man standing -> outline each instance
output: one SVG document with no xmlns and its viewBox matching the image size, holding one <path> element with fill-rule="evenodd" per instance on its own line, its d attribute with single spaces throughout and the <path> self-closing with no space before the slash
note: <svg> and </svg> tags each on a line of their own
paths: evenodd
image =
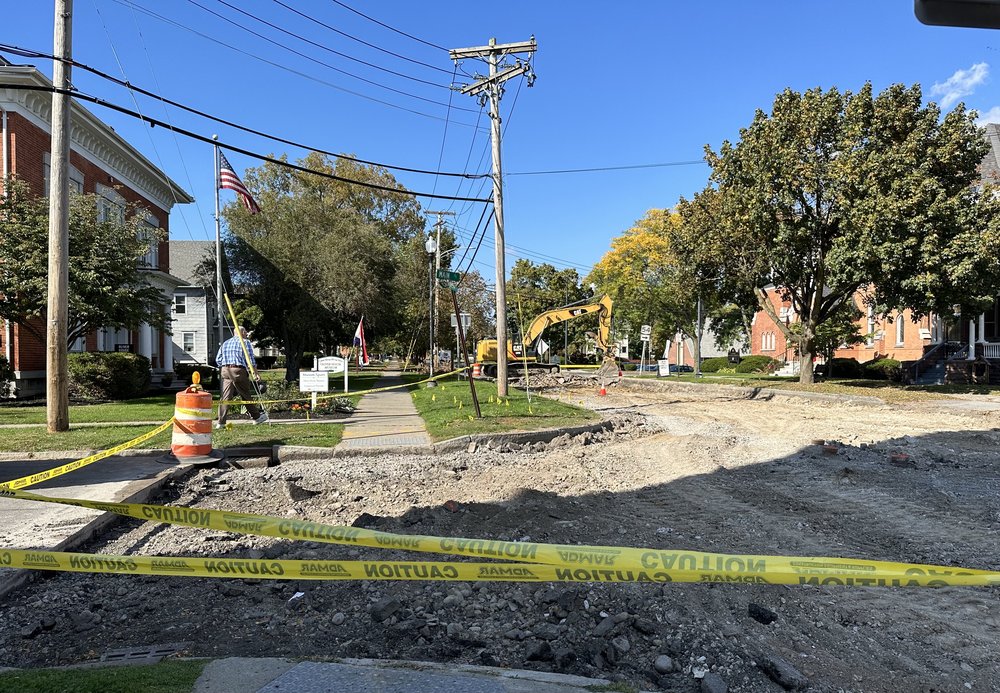
<svg viewBox="0 0 1000 693">
<path fill-rule="evenodd" d="M 236 329 L 239 337 L 235 335 L 221 344 L 216 356 L 216 362 L 220 371 L 222 382 L 218 421 L 215 426 L 221 428 L 225 427 L 228 411 L 227 401 L 239 399 L 250 403 L 254 395 L 251 384 L 250 377 L 252 371 L 257 382 L 260 382 L 260 377 L 256 370 L 256 365 L 248 332 L 241 326 Z M 255 404 L 244 404 L 249 416 L 254 419 L 254 425 L 268 422 L 268 414 Z"/>
</svg>

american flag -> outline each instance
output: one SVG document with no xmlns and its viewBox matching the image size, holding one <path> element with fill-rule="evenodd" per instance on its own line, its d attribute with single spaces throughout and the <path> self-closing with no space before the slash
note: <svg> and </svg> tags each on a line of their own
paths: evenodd
<svg viewBox="0 0 1000 693">
<path fill-rule="evenodd" d="M 246 208 L 251 214 L 255 214 L 261 211 L 259 206 L 253 198 L 236 173 L 222 152 L 220 150 L 219 154 L 220 158 L 219 185 L 220 189 L 229 189 L 235 191 L 240 198 Z"/>
</svg>

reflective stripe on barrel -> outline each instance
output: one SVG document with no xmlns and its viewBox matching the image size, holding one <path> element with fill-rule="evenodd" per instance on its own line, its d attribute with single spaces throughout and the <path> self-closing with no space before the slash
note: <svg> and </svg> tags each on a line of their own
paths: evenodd
<svg viewBox="0 0 1000 693">
<path fill-rule="evenodd" d="M 212 395 L 200 389 L 189 388 L 177 394 L 176 399 L 171 450 L 177 458 L 209 456 L 212 450 Z"/>
</svg>

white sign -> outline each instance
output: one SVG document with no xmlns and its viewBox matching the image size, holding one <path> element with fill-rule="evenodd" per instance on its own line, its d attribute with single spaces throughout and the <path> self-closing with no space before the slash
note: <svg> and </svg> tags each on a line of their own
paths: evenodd
<svg viewBox="0 0 1000 693">
<path fill-rule="evenodd" d="M 651 334 L 651 325 L 642 325 L 641 327 L 640 334 L 644 341 L 648 341 L 648 339 Z"/>
<path fill-rule="evenodd" d="M 333 373 L 338 373 L 343 371 L 347 361 L 341 357 L 331 356 L 327 357 L 319 358 L 317 364 L 317 370 L 325 371 Z"/>
<path fill-rule="evenodd" d="M 536 344 L 536 352 L 540 355 L 544 354 L 549 350 L 549 345 L 541 338 L 539 338 Z"/>
<path fill-rule="evenodd" d="M 471 325 L 471 314 L 465 313 L 461 313 L 462 324 L 463 328 L 468 329 Z M 458 326 L 455 314 L 451 314 L 451 327 L 455 328 Z"/>
<path fill-rule="evenodd" d="M 670 374 L 669 368 L 670 364 L 669 360 L 665 359 L 660 359 L 662 360 L 658 360 L 658 376 L 669 376 Z"/>
<path fill-rule="evenodd" d="M 329 379 L 327 371 L 300 371 L 299 391 L 304 392 L 329 392 Z"/>
</svg>

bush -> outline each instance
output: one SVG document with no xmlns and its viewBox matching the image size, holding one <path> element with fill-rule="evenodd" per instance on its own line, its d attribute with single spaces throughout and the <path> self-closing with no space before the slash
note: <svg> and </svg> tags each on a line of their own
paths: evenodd
<svg viewBox="0 0 1000 693">
<path fill-rule="evenodd" d="M 638 368 L 638 364 L 634 363 L 624 363 L 621 368 L 625 371 L 636 371 Z"/>
<path fill-rule="evenodd" d="M 855 358 L 833 358 L 829 363 L 817 368 L 817 372 L 825 377 L 842 378 L 848 379 L 865 377 L 865 373 L 860 363 Z"/>
<path fill-rule="evenodd" d="M 575 352 L 569 356 L 569 360 L 570 364 L 577 365 L 592 365 L 597 363 L 597 357 L 595 356 L 585 354 L 581 352 Z"/>
<path fill-rule="evenodd" d="M 735 373 L 764 373 L 773 372 L 779 364 L 778 361 L 770 357 L 762 355 L 752 355 L 744 357 L 736 366 Z"/>
<path fill-rule="evenodd" d="M 14 396 L 14 376 L 13 371 L 5 357 L 0 356 L 0 399 L 2 399 Z"/>
<path fill-rule="evenodd" d="M 270 413 L 280 413 L 284 416 L 306 418 L 307 413 L 311 415 L 326 415 L 334 413 L 352 413 L 356 407 L 352 401 L 344 397 L 329 397 L 329 393 L 320 393 L 316 409 L 311 411 L 311 393 L 304 393 L 299 390 L 296 382 L 289 382 L 282 379 L 275 380 L 267 379 L 267 385 L 266 400 L 275 402 L 266 406 Z"/>
<path fill-rule="evenodd" d="M 192 384 L 192 376 L 194 372 L 198 372 L 201 377 L 201 384 L 207 388 L 218 388 L 218 370 L 211 366 L 199 364 L 184 363 L 174 365 L 174 372 L 177 378 L 186 385 Z"/>
<path fill-rule="evenodd" d="M 69 372 L 69 397 L 75 401 L 88 402 L 131 399 L 141 395 L 149 388 L 151 380 L 150 361 L 144 356 L 126 352 L 100 352 L 96 353 L 71 353 L 68 358 Z"/>
<path fill-rule="evenodd" d="M 902 381 L 902 368 L 899 360 L 888 358 L 882 358 L 861 364 L 866 377 L 874 379 L 887 380 L 898 382 Z"/>
<path fill-rule="evenodd" d="M 726 368 L 730 365 L 727 357 L 715 357 L 702 360 L 701 371 L 704 373 L 716 373 L 721 369 Z"/>
</svg>

